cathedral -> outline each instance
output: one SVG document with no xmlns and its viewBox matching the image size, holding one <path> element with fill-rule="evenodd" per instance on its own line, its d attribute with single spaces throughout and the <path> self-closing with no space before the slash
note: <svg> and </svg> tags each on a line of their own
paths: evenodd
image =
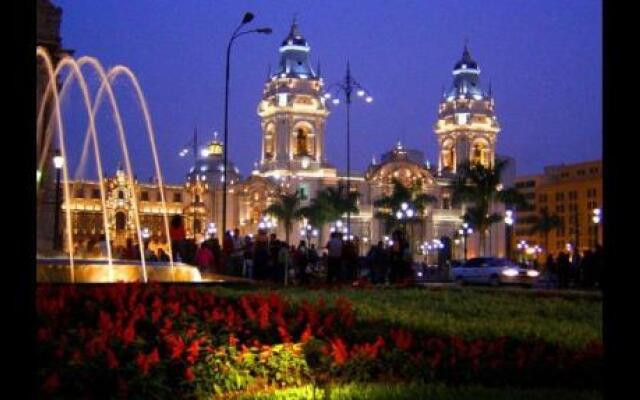
<svg viewBox="0 0 640 400">
<path fill-rule="evenodd" d="M 433 129 L 439 148 L 437 165 L 430 165 L 420 149 L 412 149 L 399 142 L 375 160 L 363 172 L 352 171 L 349 177 L 341 175 L 331 163 L 325 150 L 325 125 L 330 116 L 322 76 L 309 64 L 310 45 L 294 21 L 279 49 L 279 65 L 266 80 L 257 110 L 260 121 L 260 135 L 255 144 L 261 147 L 261 156 L 248 177 L 242 177 L 232 162 L 227 165 L 227 214 L 222 215 L 224 165 L 223 160 L 223 143 L 216 138 L 202 150 L 182 185 L 165 185 L 165 196 L 170 215 L 179 214 L 184 217 L 188 235 L 199 240 L 208 235 L 219 235 L 223 217 L 228 230 L 238 228 L 242 235 L 255 234 L 259 228 L 267 226 L 280 237 L 284 237 L 284 228 L 264 213 L 265 209 L 276 200 L 279 193 L 298 191 L 301 195 L 301 206 L 306 206 L 322 190 L 349 182 L 351 190 L 358 193 L 358 212 L 351 215 L 351 235 L 358 239 L 361 254 L 365 253 L 371 244 L 390 239 L 383 222 L 376 217 L 375 200 L 391 193 L 394 179 L 408 186 L 418 182 L 423 193 L 434 197 L 436 201 L 428 205 L 418 222 L 412 224 L 411 247 L 416 254 L 421 253 L 426 243 L 439 242 L 447 258 L 463 259 L 462 243 L 457 234 L 461 226 L 464 210 L 452 204 L 452 183 L 461 164 L 470 161 L 492 166 L 496 158 L 495 147 L 501 129 L 495 114 L 491 90 L 483 90 L 480 80 L 480 68 L 465 45 L 460 60 L 453 66 L 451 87 L 443 92 Z M 162 244 L 165 240 L 158 185 L 152 183 L 136 183 L 134 188 L 127 188 L 121 169 L 114 177 L 108 179 L 110 226 L 117 246 L 127 237 L 134 237 L 135 229 L 130 213 L 132 201 L 139 201 L 141 224 L 155 242 Z M 74 182 L 72 195 L 73 233 L 79 239 L 103 232 L 98 214 L 100 205 L 97 182 Z M 504 224 L 493 225 L 487 247 L 482 253 L 476 232 L 466 239 L 467 256 L 472 257 L 484 253 L 503 257 L 505 250 Z M 322 248 L 330 233 L 343 225 L 343 221 L 316 228 L 311 242 Z M 300 231 L 305 221 L 295 221 L 289 243 L 309 238 Z"/>
</svg>

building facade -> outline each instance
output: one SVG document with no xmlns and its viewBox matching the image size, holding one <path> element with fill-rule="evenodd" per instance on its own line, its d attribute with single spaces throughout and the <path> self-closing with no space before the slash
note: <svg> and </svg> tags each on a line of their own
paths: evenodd
<svg viewBox="0 0 640 400">
<path fill-rule="evenodd" d="M 465 210 L 452 202 L 452 183 L 456 176 L 457 168 L 462 162 L 475 161 L 489 167 L 496 161 L 495 149 L 500 128 L 494 110 L 494 101 L 490 92 L 482 89 L 480 82 L 480 70 L 465 44 L 461 59 L 454 65 L 452 87 L 442 95 L 434 128 L 439 147 L 438 165 L 429 165 L 422 151 L 405 147 L 401 142 L 369 164 L 364 173 L 353 172 L 349 178 L 351 189 L 359 194 L 358 203 L 359 212 L 352 214 L 350 234 L 358 238 L 361 252 L 389 235 L 388 228 L 376 218 L 375 200 L 391 193 L 394 178 L 408 186 L 418 182 L 422 192 L 436 198 L 436 202 L 428 206 L 411 227 L 411 248 L 418 254 L 424 243 L 437 239 L 446 244 L 442 251 L 447 257 L 462 258 L 462 247 L 454 238 L 461 225 Z M 330 164 L 325 149 L 325 126 L 331 111 L 325 102 L 323 78 L 309 63 L 310 45 L 295 22 L 279 48 L 280 65 L 266 80 L 257 109 L 260 120 L 260 134 L 255 143 L 261 147 L 261 158 L 249 176 L 244 179 L 233 165 L 229 164 L 226 225 L 231 229 L 238 228 L 243 235 L 256 233 L 265 216 L 265 209 L 275 201 L 280 193 L 297 191 L 302 195 L 301 206 L 307 206 L 320 190 L 346 183 L 346 178 Z M 203 237 L 222 225 L 222 162 L 223 144 L 215 140 L 206 146 L 187 175 L 183 185 L 166 185 L 167 212 L 184 216 L 188 236 Z M 122 187 L 124 172 L 118 171 L 114 177 L 105 180 L 109 201 L 107 208 L 110 229 L 118 243 L 135 233 L 131 212 L 134 199 L 139 202 L 140 226 L 149 229 L 155 240 L 164 241 L 157 184 L 138 183 L 130 191 Z M 99 190 L 99 183 L 76 182 L 73 189 L 84 188 L 83 197 L 73 198 L 74 235 L 92 235 L 101 230 L 101 223 L 94 214 L 99 211 L 99 196 L 87 198 L 86 193 Z M 467 239 L 468 258 L 482 254 L 503 256 L 505 247 L 504 224 L 497 224 L 492 227 L 485 249 L 480 249 L 477 233 Z M 291 233 L 291 244 L 307 238 L 298 231 L 305 221 L 298 221 Z M 337 221 L 318 228 L 320 238 L 327 238 Z M 276 222 L 274 230 L 280 237 L 284 237 L 284 228 Z M 314 238 L 313 243 L 320 247 L 325 244 Z M 496 206 L 493 211 L 500 212 L 500 207 Z"/>
<path fill-rule="evenodd" d="M 514 236 L 515 243 L 522 240 L 543 246 L 544 253 L 556 255 L 561 251 L 567 252 L 575 249 L 582 251 L 595 248 L 596 243 L 602 243 L 602 224 L 595 224 L 593 220 L 594 210 L 602 208 L 602 161 L 591 161 L 568 165 L 557 165 L 545 167 L 543 174 L 518 177 L 516 181 L 516 187 L 528 197 L 531 207 L 523 212 L 518 211 L 515 227 Z M 560 222 L 560 226 L 549 231 L 546 238 L 543 233 L 531 234 L 532 218 L 541 214 L 545 210 L 551 215 L 558 215 Z"/>
</svg>

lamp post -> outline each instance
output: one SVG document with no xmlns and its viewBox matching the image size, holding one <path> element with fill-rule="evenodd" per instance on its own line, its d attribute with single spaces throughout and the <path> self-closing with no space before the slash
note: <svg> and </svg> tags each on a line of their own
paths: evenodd
<svg viewBox="0 0 640 400">
<path fill-rule="evenodd" d="M 462 224 L 462 228 L 458 230 L 458 232 L 463 238 L 463 242 L 464 260 L 466 263 L 467 259 L 467 237 L 471 234 L 473 233 L 473 229 L 468 226 L 470 225 L 466 222 Z"/>
<path fill-rule="evenodd" d="M 54 232 L 53 241 L 53 250 L 60 250 L 60 238 L 59 234 L 60 216 L 60 200 L 61 195 L 60 186 L 61 172 L 64 165 L 64 159 L 61 154 L 59 150 L 55 150 L 53 161 L 54 166 L 56 170 L 56 185 L 55 202 L 54 221 L 53 234 Z"/>
<path fill-rule="evenodd" d="M 368 94 L 365 88 L 356 81 L 351 74 L 349 61 L 347 64 L 347 68 L 346 75 L 343 81 L 335 83 L 329 86 L 326 93 L 324 95 L 325 99 L 331 99 L 332 97 L 331 91 L 334 90 L 336 95 L 331 102 L 336 105 L 340 103 L 338 93 L 343 93 L 345 97 L 347 115 L 346 122 L 347 156 L 347 196 L 350 196 L 351 192 L 350 177 L 350 109 L 352 101 L 352 94 L 355 90 L 358 97 L 363 98 L 365 102 L 370 103 L 373 101 L 373 97 Z M 347 211 L 347 229 L 350 234 L 351 232 L 351 215 L 350 211 Z"/>
<path fill-rule="evenodd" d="M 513 210 L 506 210 L 504 220 L 506 227 L 506 255 L 507 259 L 511 259 L 512 232 L 512 227 L 514 223 Z"/>
<path fill-rule="evenodd" d="M 600 208 L 594 208 L 592 212 L 592 222 L 594 223 L 595 227 L 595 243 L 596 247 L 598 246 L 599 236 L 599 225 L 601 221 L 602 216 L 602 212 Z"/>
<path fill-rule="evenodd" d="M 250 12 L 246 12 L 239 26 L 234 31 L 228 43 L 226 55 L 225 89 L 224 125 L 224 136 L 223 169 L 223 188 L 222 221 L 222 229 L 223 235 L 226 231 L 227 190 L 228 150 L 228 109 L 229 89 L 230 67 L 230 58 L 231 48 L 234 40 L 243 35 L 253 33 L 272 34 L 272 28 L 262 28 L 245 31 L 239 31 L 242 27 L 254 19 L 254 15 Z"/>
</svg>

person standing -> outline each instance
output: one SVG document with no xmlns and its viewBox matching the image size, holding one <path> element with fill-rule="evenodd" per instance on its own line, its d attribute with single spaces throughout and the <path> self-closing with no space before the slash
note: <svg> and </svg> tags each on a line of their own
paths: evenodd
<svg viewBox="0 0 640 400">
<path fill-rule="evenodd" d="M 202 272 L 207 272 L 211 269 L 213 262 L 213 253 L 209 250 L 204 242 L 200 246 L 196 252 L 195 259 L 196 264 Z"/>
<path fill-rule="evenodd" d="M 309 283 L 308 281 L 307 268 L 309 264 L 309 252 L 306 246 L 306 241 L 301 240 L 295 254 L 295 266 L 299 281 L 300 284 L 305 285 Z"/>
<path fill-rule="evenodd" d="M 357 258 L 357 251 L 353 240 L 348 240 L 343 244 L 342 251 L 342 259 L 343 263 L 342 265 L 343 269 L 341 272 L 342 280 L 345 282 L 353 282 L 357 281 L 358 277 Z"/>
<path fill-rule="evenodd" d="M 171 251 L 174 261 L 178 261 L 178 258 L 185 259 L 184 249 L 183 251 L 184 241 L 186 237 L 186 233 L 183 224 L 182 217 L 179 215 L 174 215 L 171 220 L 170 230 L 171 246 Z"/>
<path fill-rule="evenodd" d="M 386 277 L 388 268 L 388 259 L 387 254 L 383 241 L 379 241 L 376 246 L 371 247 L 367 256 L 370 265 L 372 284 L 382 284 L 386 281 Z"/>
<path fill-rule="evenodd" d="M 326 284 L 333 284 L 334 282 L 339 280 L 339 275 L 341 267 L 341 260 L 343 243 L 339 233 L 333 232 L 329 241 L 326 246 L 328 252 L 327 257 L 327 271 Z"/>
<path fill-rule="evenodd" d="M 277 268 L 278 274 L 278 280 L 280 280 L 280 283 L 284 282 L 284 286 L 288 284 L 289 269 L 291 264 L 290 249 L 287 243 L 281 241 L 278 251 Z"/>
<path fill-rule="evenodd" d="M 569 260 L 568 255 L 563 252 L 560 252 L 557 258 L 558 280 L 558 287 L 563 289 L 568 288 L 570 269 L 570 264 Z"/>
<path fill-rule="evenodd" d="M 269 243 L 269 263 L 268 267 L 269 273 L 269 278 L 275 283 L 282 282 L 279 275 L 279 261 L 278 261 L 281 244 L 277 237 L 275 233 L 271 233 Z"/>
<path fill-rule="evenodd" d="M 221 273 L 229 275 L 233 275 L 233 269 L 231 259 L 233 252 L 233 239 L 231 235 L 231 231 L 226 231 L 223 238 L 222 248 L 222 252 Z"/>
<path fill-rule="evenodd" d="M 268 279 L 269 275 L 268 265 L 269 263 L 269 247 L 268 238 L 265 230 L 259 229 L 255 242 L 253 246 L 253 276 L 257 279 L 261 280 L 264 279 Z"/>
<path fill-rule="evenodd" d="M 554 287 L 558 285 L 558 277 L 556 264 L 552 254 L 548 254 L 545 265 L 545 273 L 549 286 Z"/>
</svg>

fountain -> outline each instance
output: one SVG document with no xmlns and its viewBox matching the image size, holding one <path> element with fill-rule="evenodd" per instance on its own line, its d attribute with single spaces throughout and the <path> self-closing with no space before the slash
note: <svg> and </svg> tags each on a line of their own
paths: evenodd
<svg viewBox="0 0 640 400">
<path fill-rule="evenodd" d="M 124 128 L 112 86 L 116 79 L 121 76 L 127 78 L 134 89 L 144 120 L 153 158 L 160 193 L 165 232 L 169 248 L 171 247 L 167 210 L 162 177 L 157 152 L 153 127 L 144 94 L 134 73 L 127 66 L 118 65 L 106 72 L 97 58 L 85 56 L 76 60 L 68 56 L 62 59 L 54 69 L 50 56 L 44 48 L 38 47 L 35 55 L 42 60 L 46 69 L 48 81 L 37 116 L 37 132 L 42 132 L 47 106 L 52 98 L 53 109 L 48 121 L 43 139 L 41 157 L 38 163 L 37 177 L 38 185 L 41 186 L 40 178 L 45 164 L 48 160 L 49 147 L 53 138 L 53 131 L 57 132 L 58 144 L 62 158 L 68 160 L 64 126 L 61 111 L 62 103 L 74 79 L 78 82 L 81 92 L 88 120 L 79 167 L 79 171 L 84 167 L 91 142 L 93 150 L 100 189 L 100 197 L 102 208 L 102 217 L 107 246 L 107 257 L 102 259 L 80 259 L 74 256 L 74 240 L 72 231 L 68 163 L 62 164 L 64 202 L 65 206 L 66 234 L 68 257 L 59 256 L 46 257 L 39 254 L 37 258 L 37 282 L 66 282 L 79 283 L 83 282 L 152 281 L 200 281 L 201 277 L 197 268 L 184 264 L 175 264 L 169 251 L 170 262 L 147 263 L 141 250 L 140 261 L 113 260 L 109 231 L 109 223 L 106 212 L 106 196 L 98 133 L 95 123 L 95 118 L 105 93 L 108 97 L 126 170 L 127 183 L 133 188 L 133 172 Z M 81 68 L 86 65 L 91 66 L 100 78 L 100 86 L 92 103 L 90 92 Z M 137 199 L 133 199 L 132 208 L 139 249 L 144 249 Z M 58 91 L 57 79 L 66 68 L 71 70 Z"/>
</svg>

